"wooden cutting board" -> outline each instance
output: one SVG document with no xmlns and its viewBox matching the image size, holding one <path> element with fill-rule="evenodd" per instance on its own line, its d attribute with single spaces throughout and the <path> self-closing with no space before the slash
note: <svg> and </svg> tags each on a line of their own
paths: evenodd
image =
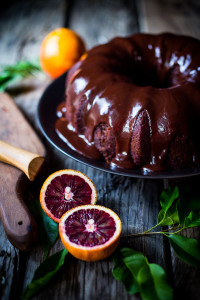
<svg viewBox="0 0 200 300">
<path fill-rule="evenodd" d="M 35 243 L 37 239 L 37 228 L 36 223 L 23 200 L 25 195 L 23 192 L 28 185 L 28 180 L 24 174 L 18 169 L 12 166 L 2 162 L 0 162 L 0 217 L 8 238 L 13 245 L 19 249 L 25 251 L 29 250 Z M 9 143 L 14 146 L 16 146 L 28 151 L 44 156 L 45 154 L 45 150 L 43 145 L 10 96 L 5 93 L 0 93 L 0 140 Z"/>
</svg>

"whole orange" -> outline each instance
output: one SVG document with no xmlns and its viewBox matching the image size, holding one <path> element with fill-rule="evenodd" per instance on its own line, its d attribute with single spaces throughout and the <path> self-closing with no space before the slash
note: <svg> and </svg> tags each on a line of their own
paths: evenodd
<svg viewBox="0 0 200 300">
<path fill-rule="evenodd" d="M 69 29 L 65 28 L 58 28 L 51 32 L 46 36 L 42 42 L 39 55 L 40 59 L 40 63 L 43 71 L 53 78 L 56 78 L 71 68 L 74 63 L 79 60 L 79 59 L 85 52 L 85 46 L 83 41 L 80 36 L 73 31 Z"/>
</svg>

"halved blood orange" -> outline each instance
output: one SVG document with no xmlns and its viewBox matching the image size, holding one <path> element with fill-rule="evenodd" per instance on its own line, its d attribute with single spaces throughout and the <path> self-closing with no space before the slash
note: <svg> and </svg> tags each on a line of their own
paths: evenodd
<svg viewBox="0 0 200 300">
<path fill-rule="evenodd" d="M 60 219 L 65 212 L 75 207 L 82 205 L 91 204 L 95 204 L 97 200 L 97 193 L 96 188 L 92 181 L 84 174 L 78 171 L 67 169 L 58 171 L 52 174 L 47 178 L 42 187 L 40 193 L 40 202 L 43 209 L 46 214 L 52 219 L 59 224 Z"/>
<path fill-rule="evenodd" d="M 95 261 L 104 259 L 111 255 L 118 245 L 120 239 L 122 228 L 121 222 L 117 214 L 110 209 L 102 206 L 96 205 L 84 205 L 72 209 L 64 214 L 61 219 L 59 225 L 59 233 L 63 244 L 68 251 L 75 257 L 82 260 L 89 261 Z"/>
</svg>

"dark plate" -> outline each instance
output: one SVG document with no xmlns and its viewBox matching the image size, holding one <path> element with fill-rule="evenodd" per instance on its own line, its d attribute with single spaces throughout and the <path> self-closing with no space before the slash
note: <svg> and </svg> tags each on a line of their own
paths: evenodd
<svg viewBox="0 0 200 300">
<path fill-rule="evenodd" d="M 114 174 L 132 177 L 139 178 L 151 178 L 155 179 L 174 178 L 188 177 L 200 174 L 200 167 L 196 168 L 192 168 L 181 170 L 174 170 L 155 172 L 151 173 L 151 172 L 144 173 L 144 171 L 140 170 L 129 170 L 117 168 L 113 168 L 109 167 L 106 163 L 101 161 L 89 159 L 73 150 L 65 143 L 60 139 L 55 130 L 56 115 L 56 111 L 58 104 L 64 100 L 64 96 L 65 84 L 66 73 L 51 83 L 47 88 L 43 94 L 39 102 L 38 109 L 38 119 L 41 130 L 44 135 L 51 144 L 63 153 L 68 156 L 82 163 L 100 170 Z"/>
</svg>

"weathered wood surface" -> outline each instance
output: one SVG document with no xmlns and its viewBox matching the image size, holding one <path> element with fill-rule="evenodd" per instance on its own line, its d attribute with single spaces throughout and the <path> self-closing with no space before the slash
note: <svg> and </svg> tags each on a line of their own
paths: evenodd
<svg viewBox="0 0 200 300">
<path fill-rule="evenodd" d="M 160 1 L 156 0 L 139 0 L 138 3 L 138 7 L 141 13 L 141 19 L 140 25 L 141 31 L 146 32 L 155 33 L 168 32 L 192 36 L 200 39 L 200 16 L 199 18 L 200 10 L 200 2 L 197 0 L 188 0 L 184 1 L 180 0 L 164 0 Z"/>
<path fill-rule="evenodd" d="M 159 18 L 161 25 L 163 18 L 156 15 L 162 11 L 161 0 L 143 1 L 142 5 L 145 10 L 141 8 L 141 1 L 123 0 L 107 0 L 103 1 L 91 0 L 77 0 L 71 1 L 57 0 L 43 1 L 28 1 L 22 0 L 16 2 L 12 7 L 2 10 L 0 16 L 0 63 L 13 63 L 22 58 L 35 58 L 38 54 L 40 42 L 47 33 L 54 28 L 66 25 L 77 31 L 85 40 L 88 48 L 96 44 L 105 42 L 116 35 L 128 35 L 140 31 L 145 25 L 157 27 L 151 23 L 152 6 L 156 12 L 152 20 Z M 72 168 L 83 172 L 91 178 L 97 187 L 98 195 L 98 203 L 111 208 L 118 213 L 123 225 L 123 235 L 140 232 L 151 227 L 155 224 L 159 207 L 158 197 L 163 186 L 163 181 L 133 179 L 101 172 L 76 162 L 68 158 L 54 149 L 43 138 L 51 160 L 52 170 L 57 170 L 63 168 Z M 112 258 L 101 262 L 91 263 L 79 261 L 69 255 L 64 266 L 48 288 L 41 292 L 34 299 L 78 299 L 139 299 L 139 297 L 128 295 L 121 283 L 117 282 L 112 275 Z M 175 258 L 171 252 L 168 244 L 161 235 L 142 238 L 122 238 L 121 245 L 128 245 L 136 250 L 144 253 L 150 261 L 162 265 L 167 272 L 170 283 L 175 287 L 175 299 L 193 299 L 198 299 L 200 292 L 199 278 L 195 269 L 189 267 Z M 42 262 L 43 253 L 39 246 L 29 253 L 18 252 L 7 240 L 0 223 L 0 299 L 18 299 L 22 291 L 32 278 L 34 269 Z M 45 78 L 42 80 L 26 81 L 22 93 L 20 87 L 12 91 L 16 102 L 30 122 L 40 135 L 36 119 L 36 109 L 39 98 L 49 80 Z M 165 2 L 163 31 L 166 23 L 173 27 L 171 13 L 172 8 L 178 3 L 179 9 L 177 13 L 181 23 L 183 11 L 180 1 L 166 1 Z M 56 252 L 63 247 L 59 239 L 50 253 Z M 40 185 L 36 185 L 33 189 L 39 192 Z M 184 18 L 191 18 L 192 11 L 189 15 L 184 14 Z M 194 21 L 194 30 L 198 30 Z M 195 231 L 196 237 L 200 235 Z M 160 8 L 155 10 L 155 6 Z M 169 12 L 166 12 L 166 6 Z"/>
</svg>

